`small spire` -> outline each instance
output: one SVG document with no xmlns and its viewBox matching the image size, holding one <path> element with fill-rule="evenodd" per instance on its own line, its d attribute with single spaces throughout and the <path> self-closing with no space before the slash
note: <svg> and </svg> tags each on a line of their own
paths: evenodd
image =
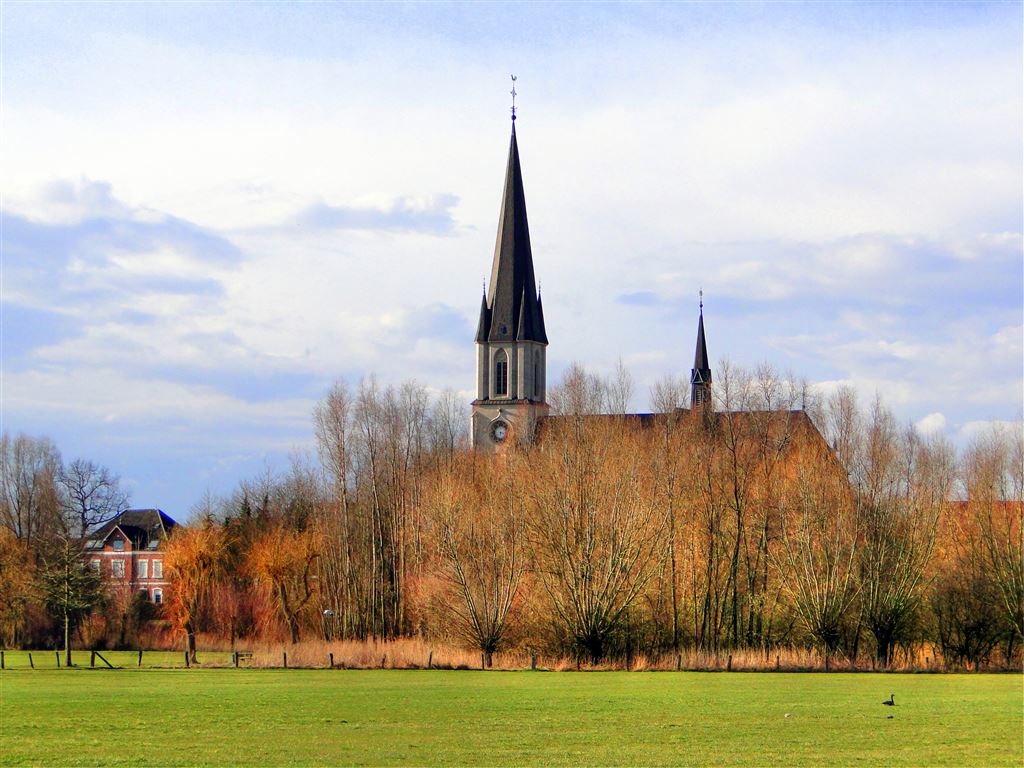
<svg viewBox="0 0 1024 768">
<path fill-rule="evenodd" d="M 703 292 L 702 287 L 699 291 L 699 306 L 700 312 L 702 315 L 703 301 Z"/>
<path fill-rule="evenodd" d="M 537 291 L 538 300 L 540 300 L 542 288 L 542 284 L 540 280 L 538 280 L 538 284 Z"/>
<path fill-rule="evenodd" d="M 512 83 L 512 89 L 510 93 L 512 97 L 511 118 L 513 122 L 516 120 L 516 112 L 515 99 L 517 95 L 515 88 L 515 84 L 518 78 L 514 75 L 510 75 Z"/>
</svg>

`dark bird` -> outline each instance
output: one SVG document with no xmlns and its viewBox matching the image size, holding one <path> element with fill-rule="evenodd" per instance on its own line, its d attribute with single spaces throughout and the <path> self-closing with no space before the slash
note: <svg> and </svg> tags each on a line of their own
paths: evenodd
<svg viewBox="0 0 1024 768">
<path fill-rule="evenodd" d="M 895 706 L 894 698 L 894 694 L 890 693 L 890 699 L 886 701 L 883 701 L 882 704 L 888 706 Z"/>
</svg>

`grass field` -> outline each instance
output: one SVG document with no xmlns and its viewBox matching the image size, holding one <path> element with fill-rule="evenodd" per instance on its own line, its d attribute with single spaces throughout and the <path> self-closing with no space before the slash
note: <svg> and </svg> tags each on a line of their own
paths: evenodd
<svg viewBox="0 0 1024 768">
<path fill-rule="evenodd" d="M 112 765 L 157 766 L 255 764 L 269 766 L 325 764 L 606 765 L 1021 765 L 1024 758 L 1024 689 L 1017 675 L 918 675 L 738 673 L 595 673 L 273 670 L 12 670 L 0 673 L 0 765 Z M 880 705 L 890 692 L 896 693 L 896 708 Z"/>
</svg>

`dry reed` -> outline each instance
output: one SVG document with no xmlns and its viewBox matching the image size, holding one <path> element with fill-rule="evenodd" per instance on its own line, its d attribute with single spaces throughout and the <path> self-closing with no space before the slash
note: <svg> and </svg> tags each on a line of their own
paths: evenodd
<svg viewBox="0 0 1024 768">
<path fill-rule="evenodd" d="M 326 669 L 332 665 L 340 669 L 428 669 L 480 670 L 484 662 L 479 651 L 419 638 L 406 638 L 387 641 L 377 639 L 324 641 L 308 640 L 297 644 L 264 642 L 250 643 L 238 642 L 234 650 L 221 638 L 200 636 L 198 646 L 201 666 L 219 666 L 233 663 L 230 650 L 242 652 L 241 666 L 265 668 L 283 667 L 286 653 L 288 668 Z M 637 654 L 630 657 L 610 657 L 597 664 L 570 656 L 537 654 L 537 669 L 549 671 L 654 671 L 817 672 L 826 671 L 825 656 L 817 649 L 802 647 L 780 647 L 767 650 L 739 649 L 717 653 L 686 648 L 679 653 Z M 946 666 L 935 648 L 926 646 L 909 653 L 902 653 L 885 669 L 867 655 L 853 661 L 837 655 L 829 658 L 827 671 L 844 672 L 858 671 L 923 672 L 965 671 Z M 489 670 L 530 670 L 531 651 L 511 650 L 494 654 Z M 991 666 L 979 671 L 1007 671 L 1001 667 Z M 216 655 L 203 658 L 204 652 Z"/>
</svg>

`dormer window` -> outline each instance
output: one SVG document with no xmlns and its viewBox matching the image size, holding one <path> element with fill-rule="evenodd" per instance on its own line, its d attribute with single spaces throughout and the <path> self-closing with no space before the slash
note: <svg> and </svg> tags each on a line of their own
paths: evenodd
<svg viewBox="0 0 1024 768">
<path fill-rule="evenodd" d="M 113 550 L 116 551 L 124 551 L 124 540 L 120 538 L 114 538 L 112 542 Z"/>
<path fill-rule="evenodd" d="M 495 367 L 495 394 L 499 396 L 507 396 L 508 392 L 508 358 L 505 350 L 499 350 L 495 357 L 496 362 Z"/>
</svg>

